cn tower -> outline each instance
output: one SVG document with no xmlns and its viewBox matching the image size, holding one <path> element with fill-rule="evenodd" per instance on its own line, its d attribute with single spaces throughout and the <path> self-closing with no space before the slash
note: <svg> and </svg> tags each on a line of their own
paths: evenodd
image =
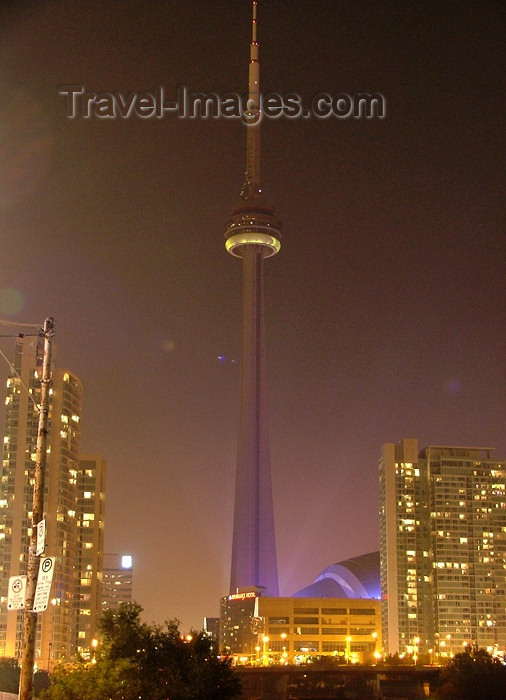
<svg viewBox="0 0 506 700">
<path fill-rule="evenodd" d="M 240 589 L 257 587 L 264 596 L 279 596 L 272 491 L 268 423 L 264 328 L 264 305 L 263 272 L 264 260 L 279 252 L 281 224 L 272 208 L 263 198 L 260 181 L 260 130 L 261 114 L 257 33 L 257 10 L 258 2 L 254 0 L 250 49 L 248 102 L 244 117 L 247 139 L 247 152 L 245 180 L 238 203 L 225 223 L 226 251 L 242 260 L 242 340 L 239 426 L 235 494 L 235 504 L 230 589 L 231 594 Z"/>
</svg>

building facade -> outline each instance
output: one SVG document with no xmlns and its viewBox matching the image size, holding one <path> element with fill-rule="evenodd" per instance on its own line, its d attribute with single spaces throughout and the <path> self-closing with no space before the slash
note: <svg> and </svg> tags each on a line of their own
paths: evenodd
<svg viewBox="0 0 506 700">
<path fill-rule="evenodd" d="M 335 598 L 264 597 L 251 590 L 232 595 L 222 601 L 222 651 L 231 655 L 237 664 L 261 665 L 305 663 L 312 658 L 326 656 L 334 658 L 344 663 L 374 663 L 382 652 L 380 600 L 371 599 Z M 223 616 L 224 609 L 229 613 Z"/>
<path fill-rule="evenodd" d="M 204 617 L 204 622 L 203 629 L 204 631 L 212 641 L 212 646 L 216 653 L 219 653 L 220 647 L 220 617 L 208 617 Z"/>
<path fill-rule="evenodd" d="M 133 602 L 133 563 L 132 556 L 128 555 L 111 554 L 107 553 L 104 560 L 102 600 L 102 610 L 110 609 L 115 611 L 123 603 L 129 603 Z"/>
<path fill-rule="evenodd" d="M 35 658 L 36 668 L 49 670 L 56 661 L 74 655 L 77 651 L 78 598 L 79 594 L 77 575 L 81 565 L 79 529 L 80 475 L 79 451 L 81 428 L 81 408 L 82 386 L 80 381 L 71 371 L 52 366 L 44 505 L 46 528 L 44 557 L 56 557 L 48 609 L 38 614 Z M 40 338 L 17 338 L 12 372 L 7 382 L 3 456 L 0 477 L 0 656 L 19 658 L 21 650 L 23 612 L 7 609 L 10 576 L 26 575 L 33 497 L 43 344 Z"/>
<path fill-rule="evenodd" d="M 220 653 L 237 658 L 247 657 L 252 658 L 255 652 L 255 648 L 258 644 L 262 630 L 261 621 L 255 617 L 255 607 L 256 599 L 260 592 L 259 589 L 251 588 L 229 594 L 221 599 L 220 612 Z"/>
<path fill-rule="evenodd" d="M 80 456 L 78 473 L 77 524 L 78 543 L 77 552 L 77 559 L 75 647 L 80 655 L 86 659 L 92 655 L 98 634 L 100 618 L 102 613 L 102 597 L 103 575 L 106 469 L 106 462 L 98 455 Z"/>
<path fill-rule="evenodd" d="M 488 649 L 491 653 L 504 652 L 506 647 L 506 461 L 492 458 L 493 448 L 438 446 L 429 446 L 419 452 L 417 439 L 404 439 L 400 444 L 384 444 L 379 466 L 380 502 L 380 566 L 384 647 L 387 653 L 401 653 L 415 649 L 442 660 L 470 646 Z"/>
</svg>

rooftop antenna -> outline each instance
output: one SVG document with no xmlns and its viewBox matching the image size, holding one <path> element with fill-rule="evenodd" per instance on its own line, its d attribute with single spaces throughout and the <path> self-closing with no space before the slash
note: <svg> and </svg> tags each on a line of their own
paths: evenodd
<svg viewBox="0 0 506 700">
<path fill-rule="evenodd" d="M 250 199 L 261 194 L 260 177 L 260 124 L 261 118 L 259 77 L 260 79 L 259 48 L 257 40 L 257 0 L 253 0 L 252 7 L 252 33 L 250 47 L 248 93 L 247 109 L 244 114 L 244 120 L 248 128 L 247 135 L 247 154 L 245 182 L 241 195 L 242 199 Z"/>
</svg>

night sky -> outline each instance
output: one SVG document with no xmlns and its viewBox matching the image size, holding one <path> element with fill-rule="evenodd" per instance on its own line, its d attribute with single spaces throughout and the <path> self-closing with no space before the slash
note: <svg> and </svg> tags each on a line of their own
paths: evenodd
<svg viewBox="0 0 506 700">
<path fill-rule="evenodd" d="M 259 0 L 259 32 L 262 92 L 295 93 L 308 100 L 317 93 L 379 92 L 386 97 L 385 119 L 265 119 L 262 123 L 262 183 L 283 224 L 282 250 L 265 264 L 268 372 L 274 500 L 281 595 L 290 595 L 312 581 L 329 564 L 379 548 L 377 463 L 383 443 L 416 436 L 421 444 L 496 446 L 498 457 L 506 458 L 506 342 L 505 303 L 503 15 L 500 2 L 365 2 L 345 0 Z M 177 617 L 184 628 L 202 628 L 203 615 L 218 615 L 220 597 L 228 592 L 239 388 L 241 263 L 224 251 L 224 223 L 244 183 L 246 126 L 234 119 L 131 119 L 68 118 L 58 85 L 84 85 L 89 92 L 143 92 L 160 85 L 172 96 L 183 85 L 192 91 L 245 92 L 247 85 L 251 3 L 247 0 L 86 1 L 2 3 L 0 26 L 0 319 L 25 323 L 55 317 L 58 364 L 74 371 L 84 384 L 82 449 L 107 459 L 106 551 L 134 555 L 134 593 L 149 623 Z M 14 341 L 2 339 L 0 349 L 11 355 Z"/>
</svg>

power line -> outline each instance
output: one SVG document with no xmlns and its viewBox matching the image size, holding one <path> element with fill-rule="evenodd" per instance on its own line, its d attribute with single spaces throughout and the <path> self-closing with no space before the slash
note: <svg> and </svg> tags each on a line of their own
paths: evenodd
<svg viewBox="0 0 506 700">
<path fill-rule="evenodd" d="M 17 322 L 2 320 L 0 318 L 0 325 L 21 327 L 42 329 L 41 328 L 40 324 L 25 323 L 21 322 Z"/>
<path fill-rule="evenodd" d="M 10 361 L 0 349 L 0 356 L 3 357 L 9 366 L 10 369 L 15 375 L 19 380 L 21 384 L 25 389 L 37 412 L 41 411 L 40 410 L 40 405 L 38 405 L 29 389 L 18 372 Z"/>
</svg>

